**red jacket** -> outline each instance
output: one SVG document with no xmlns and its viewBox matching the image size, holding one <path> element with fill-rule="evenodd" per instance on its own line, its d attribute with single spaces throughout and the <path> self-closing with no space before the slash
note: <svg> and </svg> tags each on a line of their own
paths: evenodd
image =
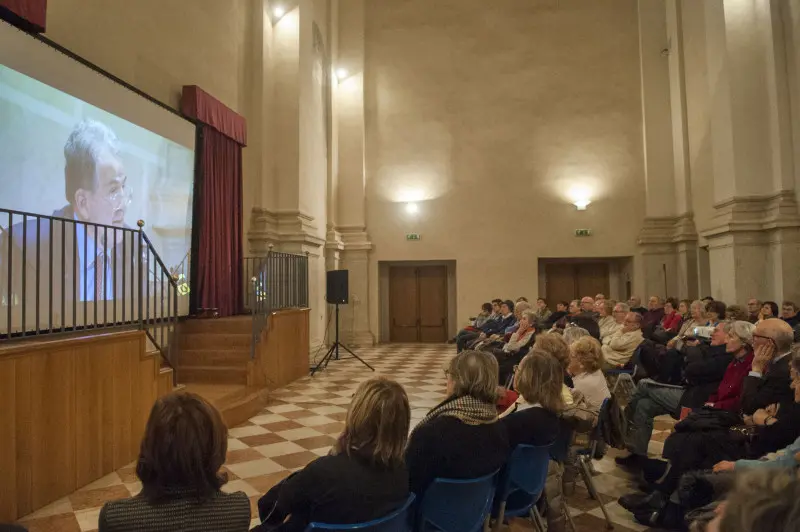
<svg viewBox="0 0 800 532">
<path fill-rule="evenodd" d="M 728 366 L 718 388 L 717 392 L 711 395 L 708 400 L 716 408 L 732 411 L 739 410 L 741 392 L 743 387 L 743 381 L 751 369 L 754 355 L 751 351 L 744 359 L 740 360 L 734 359 Z"/>
<path fill-rule="evenodd" d="M 665 314 L 661 322 L 661 327 L 665 330 L 670 331 L 674 333 L 678 332 L 682 323 L 682 317 L 677 311 L 673 311 L 673 312 L 669 314 Z"/>
</svg>

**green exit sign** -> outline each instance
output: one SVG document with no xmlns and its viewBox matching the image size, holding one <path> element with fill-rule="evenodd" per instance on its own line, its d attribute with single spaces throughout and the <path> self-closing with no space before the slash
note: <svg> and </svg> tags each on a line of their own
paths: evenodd
<svg viewBox="0 0 800 532">
<path fill-rule="evenodd" d="M 421 239 L 421 235 L 417 233 L 407 233 L 405 238 L 409 241 L 417 241 Z"/>
<path fill-rule="evenodd" d="M 591 230 L 589 229 L 576 229 L 575 232 L 575 236 L 580 237 L 584 237 L 591 236 Z"/>
</svg>

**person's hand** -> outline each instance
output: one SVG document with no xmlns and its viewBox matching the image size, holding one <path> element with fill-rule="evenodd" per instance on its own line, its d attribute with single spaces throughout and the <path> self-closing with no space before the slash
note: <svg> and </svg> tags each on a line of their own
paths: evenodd
<svg viewBox="0 0 800 532">
<path fill-rule="evenodd" d="M 688 338 L 685 340 L 685 344 L 688 346 L 693 347 L 698 345 L 699 344 L 699 340 L 695 338 Z"/>
<path fill-rule="evenodd" d="M 767 418 L 771 417 L 771 416 L 766 409 L 758 409 L 753 415 L 753 423 L 756 425 L 765 425 Z"/>
<path fill-rule="evenodd" d="M 750 416 L 747 415 L 743 416 L 743 421 L 745 425 L 752 426 L 754 423 L 753 416 Z"/>
<path fill-rule="evenodd" d="M 731 471 L 735 470 L 735 462 L 729 461 L 721 461 L 713 466 L 713 472 L 717 473 L 725 471 Z"/>
<path fill-rule="evenodd" d="M 713 408 L 714 406 L 714 402 L 706 402 L 704 405 L 704 406 Z"/>
<path fill-rule="evenodd" d="M 775 349 L 773 343 L 769 343 L 758 346 L 755 350 L 755 355 L 752 364 L 752 370 L 759 373 L 764 373 L 764 370 L 773 359 L 775 355 Z"/>
<path fill-rule="evenodd" d="M 769 416 L 775 416 L 777 413 L 779 408 L 779 404 L 775 403 L 775 404 L 768 405 L 765 409 L 765 410 Z"/>
</svg>

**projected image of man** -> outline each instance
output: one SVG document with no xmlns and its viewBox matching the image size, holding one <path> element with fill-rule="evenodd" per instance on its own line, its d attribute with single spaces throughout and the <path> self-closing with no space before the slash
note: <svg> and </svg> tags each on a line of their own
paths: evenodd
<svg viewBox="0 0 800 532">
<path fill-rule="evenodd" d="M 119 153 L 119 142 L 113 131 L 102 123 L 92 120 L 84 120 L 75 127 L 69 136 L 64 147 L 65 167 L 65 193 L 68 204 L 53 212 L 53 216 L 108 226 L 124 228 L 125 213 L 130 201 L 130 190 Z M 96 300 L 113 298 L 112 266 L 113 258 L 111 254 L 114 244 L 122 241 L 124 231 L 115 231 L 98 226 L 81 224 L 76 227 L 77 248 L 79 259 L 79 292 L 81 299 Z M 95 226 L 97 237 L 95 242 Z"/>
</svg>

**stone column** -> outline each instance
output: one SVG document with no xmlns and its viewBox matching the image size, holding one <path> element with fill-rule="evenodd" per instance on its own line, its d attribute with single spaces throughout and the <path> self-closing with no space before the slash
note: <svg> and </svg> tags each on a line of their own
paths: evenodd
<svg viewBox="0 0 800 532">
<path fill-rule="evenodd" d="M 646 216 L 638 241 L 639 246 L 634 266 L 635 294 L 645 298 L 652 295 L 687 297 L 696 295 L 696 238 L 689 199 L 685 114 L 685 97 L 680 89 L 682 74 L 682 51 L 676 38 L 679 30 L 676 0 L 639 0 L 638 6 L 640 47 L 641 90 L 644 125 L 644 142 L 646 197 Z"/>
<path fill-rule="evenodd" d="M 340 252 L 341 268 L 349 270 L 350 303 L 342 309 L 342 330 L 348 343 L 357 346 L 373 345 L 376 337 L 370 329 L 369 318 L 369 284 L 371 244 L 366 225 L 365 156 L 364 66 L 365 62 L 364 35 L 365 0 L 338 0 L 338 55 L 335 68 L 347 70 L 348 76 L 340 80 L 335 91 L 335 128 L 337 132 L 337 169 L 335 198 L 336 210 L 336 226 L 328 231 L 327 246 Z"/>
<path fill-rule="evenodd" d="M 749 296 L 772 299 L 795 298 L 799 295 L 796 267 L 800 254 L 800 223 L 795 195 L 787 64 L 780 0 L 721 0 L 704 4 L 707 72 L 712 105 L 709 111 L 709 134 L 712 148 L 715 212 L 713 223 L 702 233 L 708 242 L 713 295 L 730 303 L 743 303 Z"/>
</svg>

